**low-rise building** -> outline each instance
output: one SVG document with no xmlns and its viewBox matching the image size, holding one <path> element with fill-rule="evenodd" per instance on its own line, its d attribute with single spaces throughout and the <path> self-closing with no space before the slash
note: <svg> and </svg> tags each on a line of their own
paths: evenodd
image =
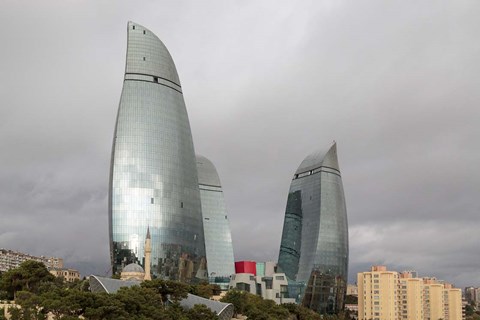
<svg viewBox="0 0 480 320">
<path fill-rule="evenodd" d="M 58 278 L 62 278 L 66 281 L 69 282 L 73 282 L 76 280 L 80 280 L 80 274 L 78 270 L 66 268 L 61 268 L 63 269 L 51 269 L 49 270 L 51 274 Z"/>
<path fill-rule="evenodd" d="M 274 300 L 277 304 L 288 303 L 296 303 L 295 299 L 289 297 L 287 276 L 283 273 L 276 273 L 276 263 L 271 261 L 267 262 L 243 261 L 237 261 L 235 264 L 235 274 L 231 275 L 228 287 L 228 289 L 237 289 L 261 296 L 265 299 Z"/>
<path fill-rule="evenodd" d="M 288 303 L 295 303 L 295 299 L 288 298 L 288 281 L 284 273 L 274 273 L 270 276 L 256 276 L 251 273 L 237 273 L 230 277 L 229 289 L 237 289 L 261 296 L 265 299 L 274 300 L 277 304 Z"/>
<path fill-rule="evenodd" d="M 358 295 L 358 286 L 353 284 L 348 284 L 347 286 L 346 295 L 349 295 L 357 297 Z"/>
</svg>

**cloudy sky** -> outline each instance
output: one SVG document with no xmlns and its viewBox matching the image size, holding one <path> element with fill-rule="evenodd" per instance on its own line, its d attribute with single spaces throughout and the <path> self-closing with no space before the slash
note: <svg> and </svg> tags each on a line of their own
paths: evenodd
<svg viewBox="0 0 480 320">
<path fill-rule="evenodd" d="M 291 176 L 305 156 L 336 141 L 346 196 L 350 237 L 350 279 L 373 264 L 387 264 L 392 270 L 415 269 L 422 275 L 430 275 L 464 286 L 480 286 L 479 228 L 480 165 L 480 3 L 475 0 L 454 1 L 378 0 L 245 1 L 235 0 L 188 1 L 184 0 L 161 1 L 1 0 L 0 9 L 0 246 L 33 254 L 64 257 L 68 266 L 79 268 L 83 274 L 108 272 L 107 187 L 112 136 L 122 85 L 125 61 L 127 20 L 138 22 L 156 33 L 168 47 L 176 63 L 181 80 L 197 152 L 214 161 L 223 183 L 230 218 L 236 259 L 277 260 L 285 207 Z"/>
</svg>

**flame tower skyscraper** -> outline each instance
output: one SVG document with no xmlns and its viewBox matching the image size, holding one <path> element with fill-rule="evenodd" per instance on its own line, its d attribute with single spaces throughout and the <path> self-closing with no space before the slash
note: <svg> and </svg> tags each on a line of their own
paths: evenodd
<svg viewBox="0 0 480 320">
<path fill-rule="evenodd" d="M 289 282 L 289 295 L 303 305 L 323 314 L 336 313 L 343 310 L 347 282 L 348 262 L 348 230 L 347 217 L 344 193 L 338 161 L 335 142 L 326 152 L 318 152 L 307 156 L 296 171 L 292 180 L 288 197 L 278 263 L 279 269 L 287 275 Z"/>
<path fill-rule="evenodd" d="M 125 75 L 116 124 L 112 151 L 109 196 L 109 230 L 112 268 L 114 273 L 119 273 L 125 265 L 135 262 L 144 265 L 144 242 L 146 231 L 150 229 L 151 245 L 151 268 L 153 275 L 161 278 L 189 282 L 199 278 L 206 279 L 205 245 L 196 161 L 189 121 L 178 75 L 172 58 L 166 47 L 151 31 L 136 23 L 129 22 Z"/>
</svg>

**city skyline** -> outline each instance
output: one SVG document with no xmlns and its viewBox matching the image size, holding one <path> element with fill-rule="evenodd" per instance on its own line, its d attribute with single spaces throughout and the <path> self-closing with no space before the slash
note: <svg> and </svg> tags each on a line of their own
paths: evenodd
<svg viewBox="0 0 480 320">
<path fill-rule="evenodd" d="M 173 56 L 182 79 L 197 153 L 204 154 L 215 163 L 222 181 L 231 227 L 236 260 L 277 260 L 284 212 L 292 171 L 307 153 L 335 140 L 339 142 L 343 177 L 350 224 L 350 276 L 374 264 L 387 264 L 396 270 L 411 269 L 453 282 L 459 287 L 480 285 L 477 249 L 478 239 L 464 234 L 474 234 L 480 225 L 476 200 L 480 175 L 475 165 L 480 160 L 479 139 L 478 46 L 474 30 L 480 28 L 477 14 L 480 4 L 468 1 L 461 4 L 440 2 L 408 3 L 305 1 L 302 6 L 286 3 L 239 4 L 234 2 L 156 4 L 68 3 L 47 0 L 43 4 L 5 1 L 0 6 L 0 16 L 8 27 L 0 31 L 0 37 L 7 46 L 0 54 L 2 75 L 0 83 L 1 156 L 0 161 L 0 247 L 29 253 L 64 257 L 66 264 L 100 275 L 108 270 L 107 198 L 110 149 L 125 57 L 125 25 L 128 20 L 138 21 L 152 30 L 165 42 Z"/>
</svg>

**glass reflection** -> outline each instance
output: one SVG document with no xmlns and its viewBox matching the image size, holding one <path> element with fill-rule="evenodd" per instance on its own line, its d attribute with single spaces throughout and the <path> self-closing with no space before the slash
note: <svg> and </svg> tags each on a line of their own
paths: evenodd
<svg viewBox="0 0 480 320">
<path fill-rule="evenodd" d="M 343 310 L 347 279 L 348 265 L 348 228 L 344 193 L 337 159 L 336 144 L 333 144 L 327 152 L 308 155 L 297 170 L 292 181 L 288 198 L 278 264 L 280 271 L 285 272 L 289 280 L 289 290 L 291 298 L 296 298 L 299 303 L 323 314 L 336 313 Z"/>
<path fill-rule="evenodd" d="M 151 269 L 154 277 L 191 282 L 206 279 L 207 275 L 203 225 L 195 157 L 188 117 L 176 69 L 170 54 L 163 44 L 152 32 L 140 25 L 128 22 L 127 59 L 125 77 L 118 112 L 112 151 L 109 203 L 109 220 L 112 267 L 113 273 L 120 273 L 123 267 L 131 263 L 144 264 L 144 244 L 147 228 L 150 228 L 152 249 Z"/>
</svg>

